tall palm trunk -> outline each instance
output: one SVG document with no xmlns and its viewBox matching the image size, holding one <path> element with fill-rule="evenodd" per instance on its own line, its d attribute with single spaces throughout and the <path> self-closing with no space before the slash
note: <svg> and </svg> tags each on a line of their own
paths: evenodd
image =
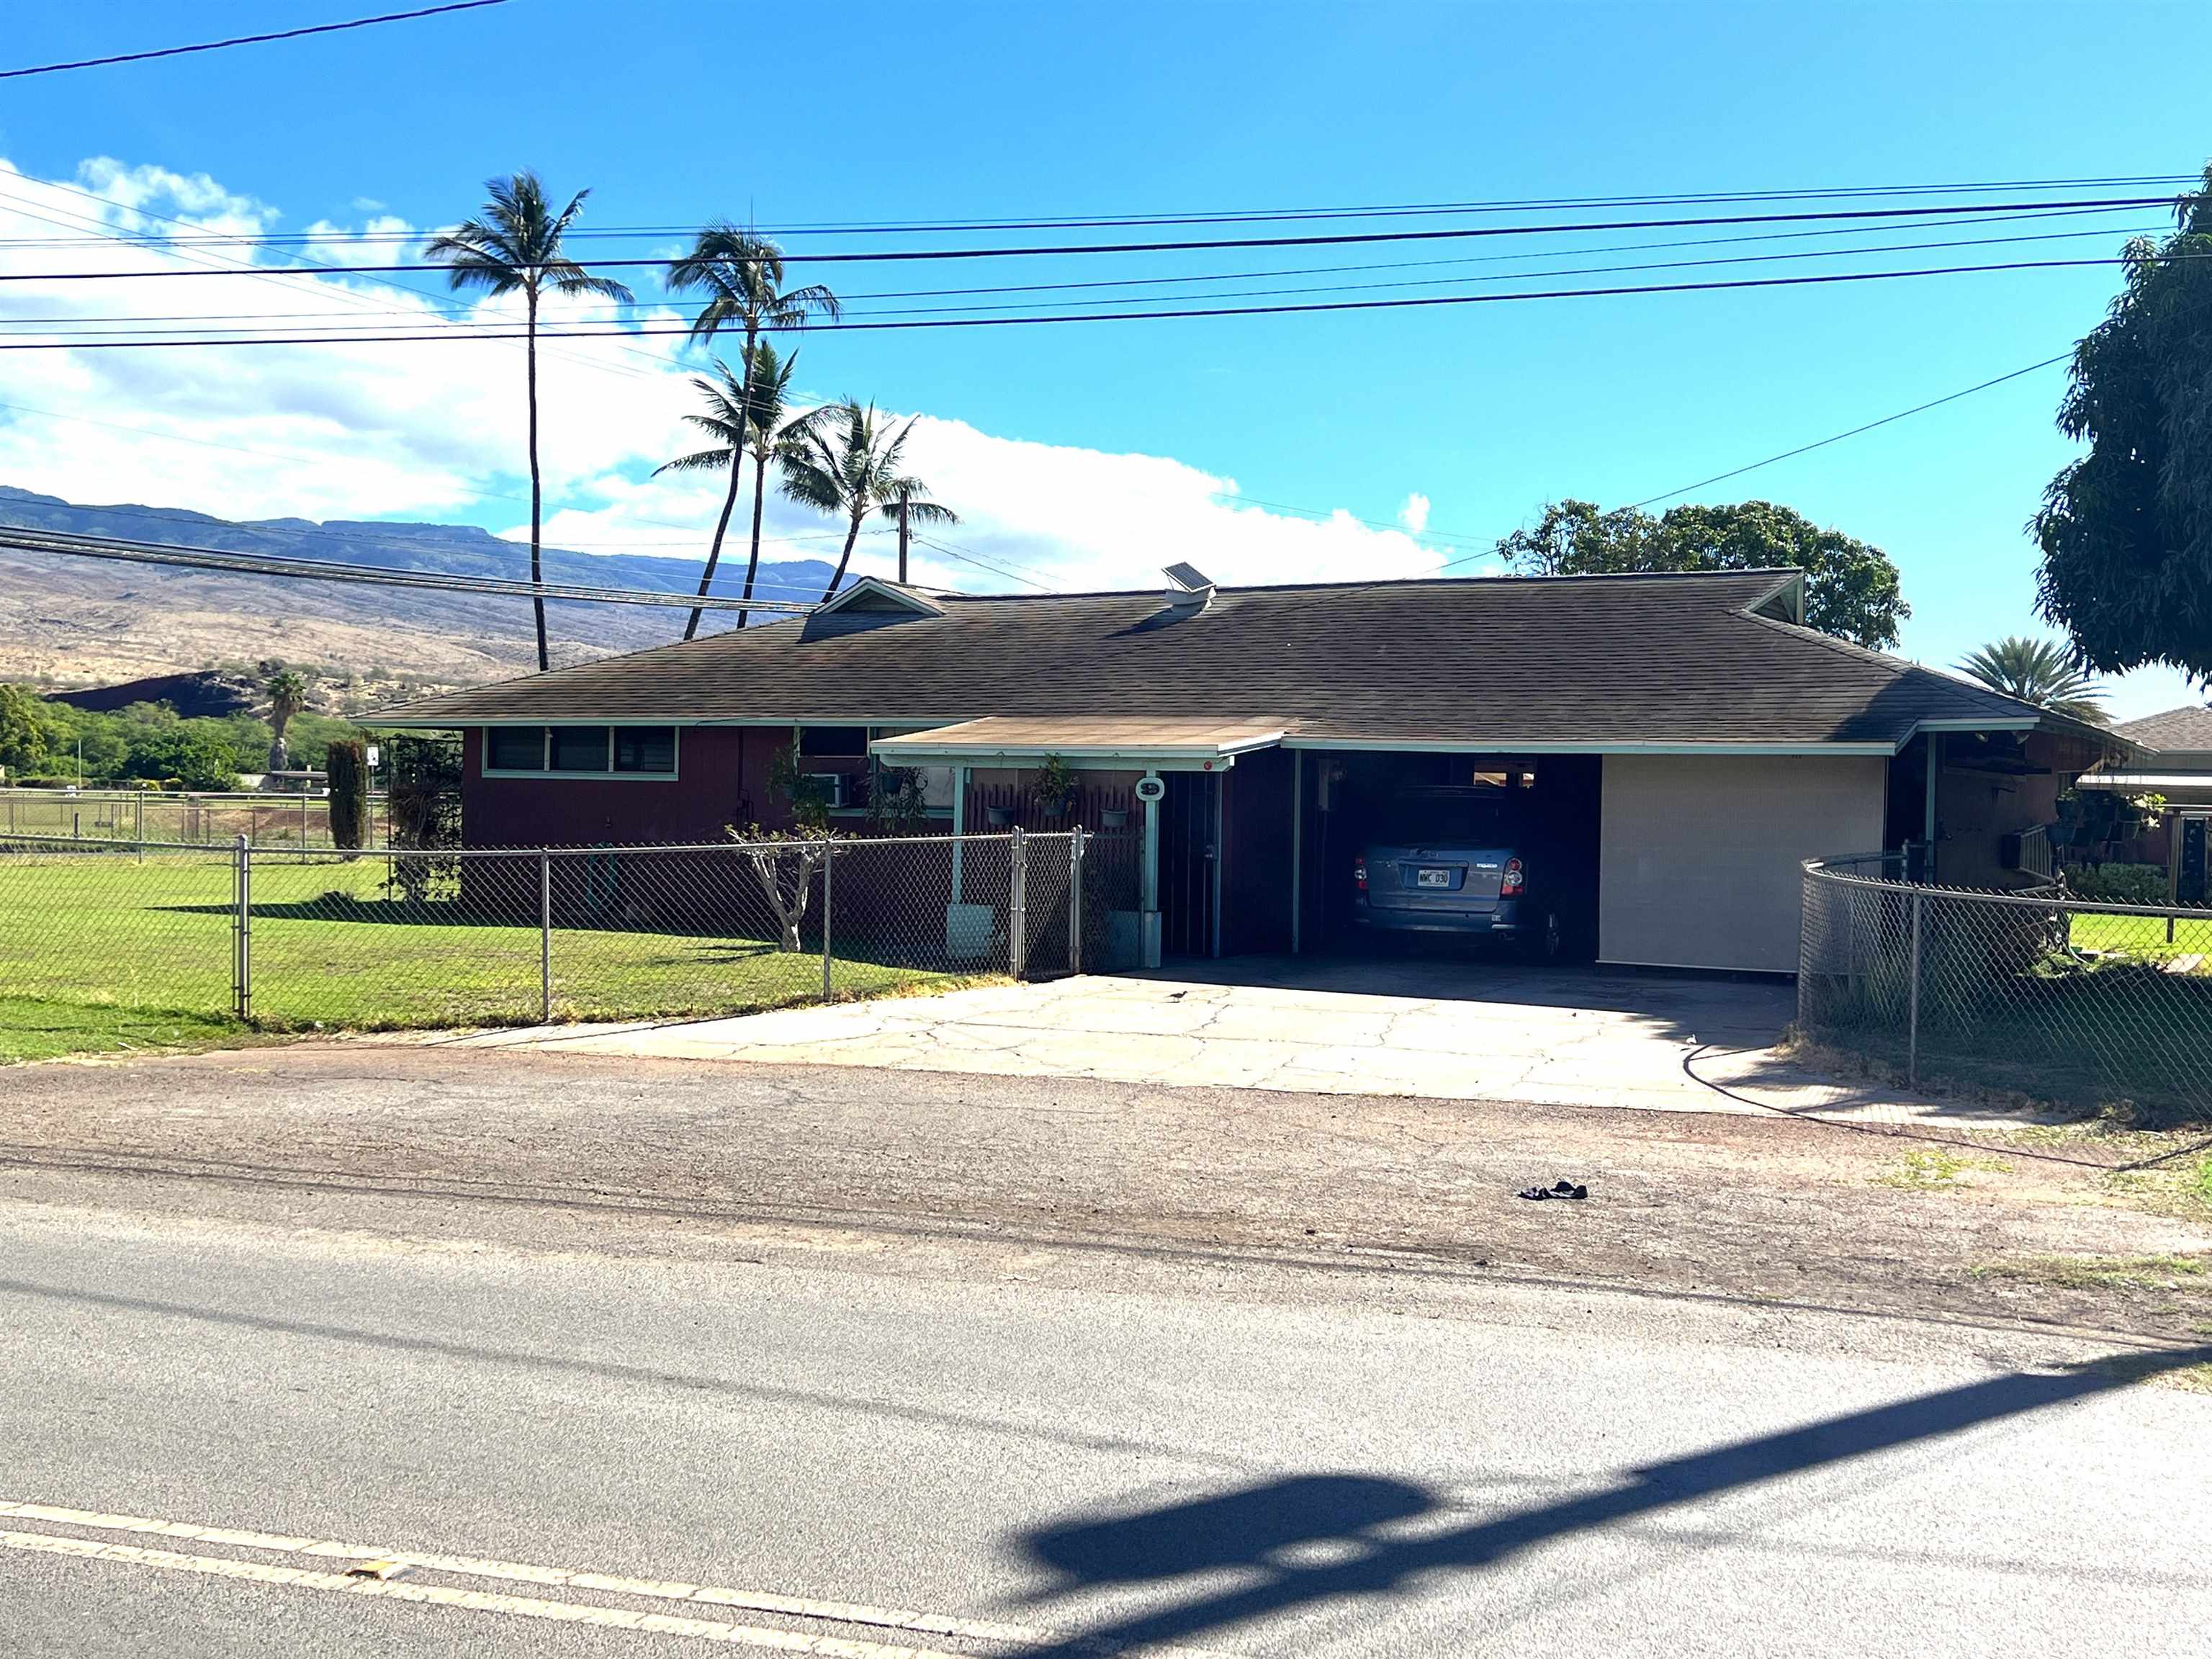
<svg viewBox="0 0 2212 1659">
<path fill-rule="evenodd" d="M 768 458 L 764 453 L 756 453 L 755 495 L 751 515 L 750 554 L 744 584 L 742 598 L 749 602 L 752 599 L 760 556 L 765 477 Z M 746 625 L 749 613 L 742 609 L 738 615 L 738 627 L 741 629 Z"/>
<path fill-rule="evenodd" d="M 527 289 L 527 342 L 528 445 L 532 495 L 531 574 L 533 587 L 541 590 L 532 594 L 538 666 L 541 672 L 550 669 L 545 605 L 543 592 L 541 532 L 542 490 L 538 443 L 538 409 L 536 358 L 537 289 L 533 283 Z"/>
<path fill-rule="evenodd" d="M 844 578 L 862 521 L 862 514 L 857 512 L 853 514 L 839 562 L 823 596 L 822 602 L 826 604 L 835 594 Z"/>
<path fill-rule="evenodd" d="M 729 486 L 722 504 L 696 595 L 702 599 L 708 594 L 742 480 L 743 449 L 732 448 Z M 683 638 L 688 641 L 695 637 L 702 613 L 702 608 L 695 606 L 690 611 Z M 742 612 L 738 625 L 743 626 Z"/>
</svg>

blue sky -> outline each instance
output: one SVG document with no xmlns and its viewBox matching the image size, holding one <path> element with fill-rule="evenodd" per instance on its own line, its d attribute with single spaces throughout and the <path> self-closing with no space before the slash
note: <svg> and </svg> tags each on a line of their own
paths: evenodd
<svg viewBox="0 0 2212 1659">
<path fill-rule="evenodd" d="M 1237 209 L 2194 172 L 2212 155 L 2200 99 L 2158 94 L 2167 68 L 2212 54 L 2212 11 L 2185 5 L 1182 5 L 783 8 L 522 0 L 478 13 L 315 40 L 3 83 L 0 155 L 28 178 L 69 180 L 93 157 L 196 177 L 281 212 L 283 226 L 359 225 L 376 211 L 432 226 L 471 209 L 486 175 L 531 164 L 557 187 L 592 186 L 595 224 L 679 227 L 721 213 L 763 223 Z M 1488 544 L 1561 495 L 1633 501 L 2061 352 L 2096 320 L 2117 277 L 2095 267 L 1867 285 L 1300 317 L 820 337 L 804 344 L 804 382 L 1058 454 L 1163 458 L 1261 501 L 1389 522 L 1424 495 L 1429 528 Z M 1769 496 L 1884 546 L 1905 576 L 1908 653 L 1942 662 L 1999 633 L 2033 630 L 2033 551 L 2021 529 L 2069 448 L 2050 423 L 2063 374 L 2056 368 L 1701 493 L 1701 500 Z M 67 4 L 11 7 L 6 61 L 23 64 L 361 14 L 371 6 Z M 574 466 L 575 523 L 618 523 L 620 483 L 650 470 L 627 457 Z M 1049 511 L 1109 520 L 1118 477 L 1069 465 L 1036 472 L 1071 495 Z M 1996 258 L 2084 257 L 2159 218 L 2145 211 L 2082 222 L 2111 234 L 1994 252 Z M 1149 580 L 1155 548 L 1063 563 L 1039 543 L 1025 568 Z M 947 269 L 823 271 L 848 289 L 953 285 Z M 0 455 L 8 481 L 78 493 L 74 477 L 33 448 Z M 387 483 L 392 516 L 472 517 L 511 530 L 512 507 L 481 500 L 435 513 Z M 1362 574 L 1359 542 L 1300 547 L 1291 574 Z M 2136 714 L 2182 700 L 2177 677 L 2143 674 L 2120 689 L 2117 710 Z M 1054 281 L 1108 274 L 1094 262 L 1036 261 L 971 281 Z M 981 514 L 972 548 L 1021 559 L 1022 517 Z M 1232 269 L 1219 255 L 1127 261 L 1114 275 Z M 181 421 L 195 390 L 167 368 L 148 398 Z M 372 512 L 379 503 L 315 495 L 294 510 Z M 513 472 L 486 461 L 474 486 L 511 495 Z M 1271 252 L 1252 267 L 1354 261 Z M 672 544 L 681 514 L 664 502 L 650 518 Z M 198 392 L 234 415 L 219 374 Z M 984 464 L 944 461 L 964 482 Z"/>
</svg>

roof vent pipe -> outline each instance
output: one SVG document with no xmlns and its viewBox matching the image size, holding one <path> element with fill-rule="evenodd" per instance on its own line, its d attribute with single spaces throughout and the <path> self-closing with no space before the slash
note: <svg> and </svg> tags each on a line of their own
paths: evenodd
<svg viewBox="0 0 2212 1659">
<path fill-rule="evenodd" d="M 1212 580 L 1188 562 L 1180 562 L 1164 568 L 1170 585 L 1165 595 L 1165 603 L 1171 611 L 1185 613 L 1195 613 L 1206 610 L 1214 596 L 1215 587 Z"/>
</svg>

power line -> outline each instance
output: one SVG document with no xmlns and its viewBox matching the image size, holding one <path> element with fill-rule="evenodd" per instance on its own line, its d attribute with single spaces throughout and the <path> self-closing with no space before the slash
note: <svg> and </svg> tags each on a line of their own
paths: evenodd
<svg viewBox="0 0 2212 1659">
<path fill-rule="evenodd" d="M 1825 437 L 1629 504 L 1628 510 L 1640 509 L 1849 439 L 2018 379 L 2071 359 L 2075 354 L 2071 349 L 2028 365 Z M 1496 554 L 1494 548 L 1438 565 L 1439 572 L 1471 563 Z"/>
<path fill-rule="evenodd" d="M 806 334 L 902 331 L 963 330 L 1050 324 L 1147 321 L 1391 310 L 1821 286 L 2026 270 L 2107 267 L 2122 262 L 2116 256 L 2094 258 L 1992 262 L 1969 264 L 1650 284 L 1626 284 L 1502 294 L 1431 295 L 1377 300 L 1309 301 L 1282 305 L 1206 307 L 1107 313 L 1068 313 L 1012 316 L 884 318 L 763 328 L 764 333 Z M 520 330 L 452 330 L 426 333 L 258 335 L 246 337 L 0 342 L 0 352 L 131 350 L 191 348 L 241 348 L 272 345 L 445 343 L 523 339 Z M 629 329 L 539 329 L 540 340 L 690 335 L 688 325 L 645 325 Z M 2168 258 L 2207 258 L 2212 255 L 2166 255 Z"/>
<path fill-rule="evenodd" d="M 1565 224 L 1515 224 L 1402 231 L 1334 233 L 1323 235 L 1218 239 L 1171 241 L 1010 246 L 979 248 L 936 248 L 814 252 L 785 250 L 786 262 L 811 264 L 915 261 L 1196 252 L 1231 249 L 1358 245 L 1756 224 L 1941 217 L 2043 209 L 2168 207 L 2177 198 L 2165 196 L 2047 200 L 2020 204 L 1954 204 L 1910 208 L 1856 208 L 1777 214 L 1584 221 Z M 260 275 L 380 275 L 443 270 L 436 262 L 345 265 L 311 263 L 239 268 Z M 0 282 L 98 281 L 182 277 L 215 274 L 197 269 L 6 273 Z M 666 268 L 666 259 L 635 258 L 593 261 L 602 269 Z"/>
<path fill-rule="evenodd" d="M 2119 227 L 2091 229 L 1799 250 L 1703 258 L 1560 267 L 1466 277 L 1433 276 L 1399 281 L 1321 284 L 1291 288 L 1273 287 L 1218 293 L 1218 297 L 1287 296 L 1316 293 L 1340 294 L 1395 289 L 1444 287 L 1760 263 L 1836 259 L 1893 252 L 1927 252 L 2110 236 L 2122 232 Z M 213 344 L 218 337 L 245 340 L 283 330 L 266 326 L 183 328 L 183 323 L 278 323 L 288 320 L 353 321 L 347 313 L 324 312 L 293 313 L 149 314 L 47 318 L 0 316 L 0 329 L 40 325 L 48 332 L 83 339 L 123 336 L 190 333 Z M 1011 303 L 867 310 L 847 305 L 842 314 L 855 317 L 915 317 L 1021 309 Z M 1218 297 L 1216 294 L 1169 293 L 1064 301 L 1034 300 L 1031 306 L 1158 305 L 1186 299 Z M 1027 293 L 1069 287 L 1154 285 L 1227 280 L 1215 276 L 1145 278 L 1104 284 L 1053 284 L 992 290 L 920 290 L 919 295 L 979 291 Z M 1522 260 L 1533 256 L 1511 255 L 1471 260 L 1401 262 L 1364 269 L 1416 268 Z M 360 330 L 346 337 L 374 341 L 399 324 L 362 318 Z M 406 319 L 416 314 L 401 307 L 379 308 L 378 318 Z M 1756 237 L 1711 239 L 1722 243 L 1775 240 Z M 605 337 L 619 337 L 625 330 L 606 328 Z M 1291 276 L 1297 272 L 1261 272 L 1259 276 Z M 1592 252 L 1638 251 L 1631 247 Z M 1701 238 L 1687 246 L 1707 245 Z"/>
<path fill-rule="evenodd" d="M 2071 349 L 2022 368 L 1833 434 L 1630 504 L 1632 509 L 1647 507 L 1835 443 L 1984 391 L 2072 359 L 2075 352 Z"/>
<path fill-rule="evenodd" d="M 267 43 L 418 19 L 507 3 L 508 0 L 453 0 L 450 3 L 412 10 L 178 46 L 156 49 L 0 71 L 0 79 L 15 78 L 204 52 L 241 46 Z"/>
<path fill-rule="evenodd" d="M 2197 174 L 2153 174 L 2100 177 L 1759 191 L 1703 191 L 1544 198 L 1515 198 L 1309 208 L 981 218 L 880 222 L 836 221 L 757 228 L 762 236 L 822 234 L 883 235 L 1167 225 L 1267 223 L 1522 211 L 1568 211 L 1585 209 L 1788 201 L 1886 198 L 2008 190 L 2116 187 L 2195 183 Z M 196 238 L 166 238 L 161 240 L 312 246 L 338 242 L 362 244 L 420 240 L 420 231 L 326 230 L 289 233 L 199 233 Z M 580 226 L 568 233 L 572 239 L 629 239 L 694 234 L 696 225 Z"/>
<path fill-rule="evenodd" d="M 639 605 L 681 609 L 754 610 L 794 614 L 811 612 L 812 605 L 785 600 L 747 599 L 651 590 L 526 581 L 395 569 L 332 561 L 246 555 L 148 542 L 0 527 L 0 549 L 250 575 L 338 581 L 373 586 L 574 602 Z"/>
</svg>

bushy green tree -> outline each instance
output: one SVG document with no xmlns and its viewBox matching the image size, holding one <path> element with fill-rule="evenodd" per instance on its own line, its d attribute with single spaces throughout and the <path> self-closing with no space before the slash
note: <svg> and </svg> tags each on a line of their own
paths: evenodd
<svg viewBox="0 0 2212 1659">
<path fill-rule="evenodd" d="M 2212 678 L 2212 167 L 2202 188 L 2177 203 L 2177 231 L 2161 242 L 2140 238 L 2127 246 L 2122 290 L 2102 322 L 2079 343 L 2057 422 L 2063 432 L 2090 447 L 2054 477 L 2032 526 L 2043 555 L 2038 606 L 2047 619 L 2067 630 L 2088 666 L 2106 673 L 2163 662 L 2198 678 Z"/>
<path fill-rule="evenodd" d="M 1632 507 L 1607 511 L 1589 501 L 1571 499 L 1547 505 L 1537 525 L 1501 538 L 1495 550 L 1515 570 L 1531 574 L 1559 575 L 1733 570 L 1792 566 L 1807 571 L 1807 625 L 1871 649 L 1890 649 L 1899 643 L 1900 622 L 1911 615 L 1896 566 L 1881 549 L 1834 529 L 1822 528 L 1790 507 L 1759 500 L 1723 506 L 1682 505 L 1657 516 Z"/>
<path fill-rule="evenodd" d="M 40 714 L 41 700 L 27 688 L 12 684 L 0 684 L 0 763 L 12 778 L 36 773 L 46 764 L 48 756 L 48 726 Z"/>
</svg>

